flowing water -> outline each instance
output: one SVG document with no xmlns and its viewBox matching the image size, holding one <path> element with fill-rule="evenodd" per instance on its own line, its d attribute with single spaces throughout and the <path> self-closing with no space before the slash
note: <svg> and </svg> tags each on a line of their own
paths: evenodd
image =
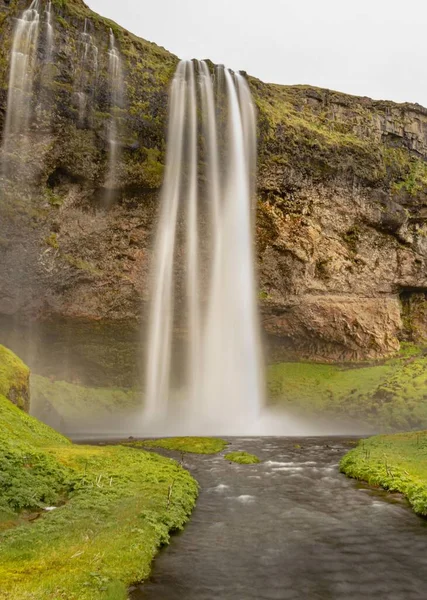
<svg viewBox="0 0 427 600">
<path fill-rule="evenodd" d="M 154 261 L 145 411 L 144 420 L 149 423 L 151 432 L 164 430 L 167 424 L 177 419 L 187 427 L 186 433 L 215 430 L 222 433 L 239 421 L 241 430 L 257 420 L 263 401 L 264 384 L 259 351 L 259 331 L 256 302 L 253 239 L 253 215 L 256 144 L 256 124 L 254 107 L 246 81 L 242 76 L 223 67 L 218 67 L 213 77 L 205 62 L 183 61 L 179 65 L 172 85 L 166 168 Z M 180 320 L 184 325 L 187 350 L 180 385 L 172 383 L 174 331 Z"/>
<path fill-rule="evenodd" d="M 98 73 L 98 59 L 99 53 L 97 45 L 95 44 L 92 36 L 89 32 L 90 22 L 86 18 L 84 24 L 84 28 L 80 35 L 79 50 L 79 60 L 76 78 L 76 83 L 77 93 L 79 126 L 84 126 L 89 107 L 89 100 L 93 100 L 96 92 Z"/>
<path fill-rule="evenodd" d="M 10 63 L 9 87 L 5 126 L 3 136 L 3 159 L 2 164 L 4 175 L 8 172 L 11 161 L 23 159 L 29 127 L 33 94 L 33 88 L 40 28 L 40 0 L 33 0 L 30 6 L 16 21 L 13 38 Z"/>
<path fill-rule="evenodd" d="M 109 158 L 108 173 L 106 182 L 107 194 L 107 204 L 111 203 L 116 185 L 117 172 L 117 168 L 120 157 L 119 130 L 120 116 L 121 109 L 123 108 L 123 76 L 122 63 L 120 53 L 117 47 L 115 38 L 112 30 L 110 30 L 110 38 L 108 55 L 109 73 L 110 99 L 110 107 L 111 115 L 108 130 Z"/>
<path fill-rule="evenodd" d="M 45 13 L 45 33 L 46 37 L 45 50 L 45 56 L 46 62 L 51 62 L 53 54 L 54 44 L 54 29 L 52 19 L 53 19 L 52 12 L 52 3 L 53 2 L 49 1 L 46 6 Z"/>
<path fill-rule="evenodd" d="M 348 440 L 318 438 L 300 440 L 279 438 L 232 439 L 231 449 L 252 452 L 264 460 L 263 464 L 246 466 L 228 464 L 222 456 L 206 457 L 192 455 L 185 458 L 185 465 L 201 484 L 201 493 L 193 516 L 183 533 L 173 536 L 171 543 L 156 559 L 151 580 L 131 593 L 132 600 L 335 600 L 425 600 L 427 585 L 427 522 L 416 516 L 399 496 L 389 496 L 382 492 L 372 490 L 338 473 L 338 461 L 351 446 Z"/>
</svg>

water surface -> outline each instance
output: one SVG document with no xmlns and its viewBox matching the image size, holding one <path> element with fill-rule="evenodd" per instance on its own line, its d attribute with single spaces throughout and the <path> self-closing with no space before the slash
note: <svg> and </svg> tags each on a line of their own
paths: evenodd
<svg viewBox="0 0 427 600">
<path fill-rule="evenodd" d="M 131 593 L 132 600 L 359 600 L 367 598 L 382 600 L 421 600 L 427 598 L 427 522 L 415 515 L 400 497 L 371 490 L 341 475 L 338 470 L 338 461 L 352 445 L 349 440 L 310 439 L 246 438 L 231 440 L 231 450 L 243 450 L 257 454 L 265 462 L 252 466 L 231 465 L 221 456 L 207 457 L 190 455 L 185 464 L 202 486 L 196 509 L 184 532 L 173 537 L 170 545 L 161 552 L 155 563 L 151 580 Z"/>
</svg>

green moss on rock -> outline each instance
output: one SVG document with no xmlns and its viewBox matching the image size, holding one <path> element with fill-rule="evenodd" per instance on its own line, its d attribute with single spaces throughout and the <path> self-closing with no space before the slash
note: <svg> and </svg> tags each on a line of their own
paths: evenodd
<svg viewBox="0 0 427 600">
<path fill-rule="evenodd" d="M 15 355 L 9 350 L 0 345 L 0 394 L 4 396 L 19 408 L 28 412 L 30 404 L 29 382 L 30 374 L 29 368 Z"/>
</svg>

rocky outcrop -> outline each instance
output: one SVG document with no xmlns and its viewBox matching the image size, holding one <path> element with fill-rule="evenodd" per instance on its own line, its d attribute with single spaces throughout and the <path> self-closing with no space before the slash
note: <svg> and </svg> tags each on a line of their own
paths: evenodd
<svg viewBox="0 0 427 600">
<path fill-rule="evenodd" d="M 416 309 L 417 326 L 411 326 L 411 294 L 427 293 L 427 110 L 417 105 L 377 101 L 304 86 L 292 87 L 269 85 L 248 77 L 258 111 L 259 133 L 259 163 L 257 217 L 257 244 L 262 318 L 266 334 L 288 353 L 318 360 L 355 360 L 384 357 L 398 350 L 399 340 L 426 338 L 427 328 Z M 178 59 L 155 45 L 138 38 L 94 14 L 79 0 L 53 2 L 56 29 L 54 64 L 44 64 L 42 54 L 36 84 L 37 89 L 28 155 L 18 159 L 25 167 L 13 181 L 3 181 L 3 196 L 0 205 L 0 313 L 40 320 L 53 317 L 136 323 L 146 302 L 151 253 L 164 161 L 168 87 Z M 110 206 L 105 204 L 108 157 L 107 132 L 109 119 L 107 69 L 108 30 L 112 26 L 124 60 L 126 107 L 121 117 L 121 162 L 115 185 L 115 201 Z M 95 89 L 93 111 L 79 126 L 75 86 L 79 62 L 78 37 L 86 17 L 90 20 L 90 31 L 100 50 L 98 82 Z M 27 3 L 19 1 L 0 14 L 0 120 L 5 120 L 8 62 L 13 14 Z"/>
</svg>

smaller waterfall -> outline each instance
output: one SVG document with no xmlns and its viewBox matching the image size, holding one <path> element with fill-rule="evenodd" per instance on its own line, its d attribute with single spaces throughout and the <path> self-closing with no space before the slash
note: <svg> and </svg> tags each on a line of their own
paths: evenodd
<svg viewBox="0 0 427 600">
<path fill-rule="evenodd" d="M 30 6 L 16 21 L 13 38 L 10 66 L 9 86 L 6 117 L 3 139 L 3 171 L 7 170 L 7 165 L 13 152 L 17 158 L 22 157 L 22 144 L 25 144 L 30 121 L 35 69 L 37 58 L 37 52 L 40 28 L 40 0 L 33 0 Z"/>
<path fill-rule="evenodd" d="M 89 32 L 90 21 L 85 19 L 84 24 L 84 28 L 80 35 L 79 46 L 79 59 L 77 79 L 77 89 L 76 93 L 78 108 L 78 118 L 79 124 L 82 128 L 88 115 L 88 109 L 89 101 L 94 99 L 97 84 L 98 72 L 98 61 L 99 51 L 97 46 L 94 41 L 92 36 Z"/>
<path fill-rule="evenodd" d="M 123 104 L 124 97 L 123 92 L 123 76 L 122 63 L 120 53 L 116 45 L 115 36 L 110 28 L 109 51 L 108 50 L 109 73 L 110 107 L 111 114 L 108 129 L 109 159 L 108 172 L 105 185 L 107 190 L 107 205 L 112 201 L 116 184 L 117 172 L 117 168 L 120 157 L 119 130 L 120 128 L 120 115 Z"/>
<path fill-rule="evenodd" d="M 52 60 L 54 45 L 54 31 L 52 19 L 52 4 L 51 0 L 47 4 L 45 12 L 46 28 L 45 58 L 46 62 L 51 62 Z"/>
</svg>

